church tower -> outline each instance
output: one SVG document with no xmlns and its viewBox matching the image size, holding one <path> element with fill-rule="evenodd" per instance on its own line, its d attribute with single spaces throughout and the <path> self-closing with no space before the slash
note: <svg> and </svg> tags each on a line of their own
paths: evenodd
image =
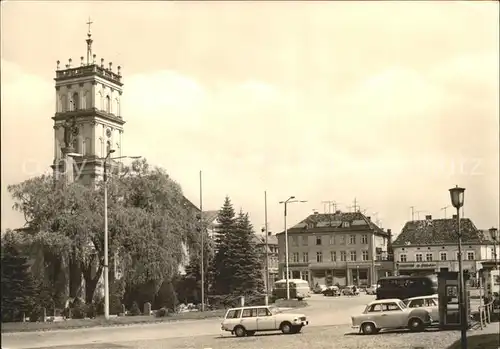
<svg viewBox="0 0 500 349">
<path fill-rule="evenodd" d="M 72 168 L 70 181 L 74 180 L 86 185 L 91 185 L 96 180 L 100 179 L 104 171 L 104 161 L 109 149 L 114 149 L 113 158 L 122 156 L 121 149 L 124 122 L 121 113 L 122 78 L 119 65 L 114 72 L 111 61 L 105 67 L 104 58 L 100 59 L 100 65 L 96 60 L 96 56 L 92 51 L 92 38 L 90 27 L 92 23 L 89 18 L 88 27 L 86 61 L 82 55 L 78 66 L 70 58 L 64 67 L 60 67 L 60 60 L 57 64 L 55 81 L 56 97 L 56 111 L 53 118 L 54 122 L 54 161 L 52 167 L 56 173 L 62 173 L 69 174 L 65 167 Z"/>
</svg>

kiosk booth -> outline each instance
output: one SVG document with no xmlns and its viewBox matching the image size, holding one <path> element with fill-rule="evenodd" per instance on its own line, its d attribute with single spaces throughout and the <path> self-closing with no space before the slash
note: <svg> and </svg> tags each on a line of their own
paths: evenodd
<svg viewBox="0 0 500 349">
<path fill-rule="evenodd" d="M 439 324 L 441 329 L 461 329 L 459 287 L 458 272 L 443 271 L 438 273 L 438 287 L 439 313 L 440 317 Z M 467 327 L 470 327 L 470 292 L 466 290 L 465 299 L 465 303 L 467 318 Z M 467 290 L 467 282 L 469 279 L 469 274 L 464 272 L 464 285 Z"/>
</svg>

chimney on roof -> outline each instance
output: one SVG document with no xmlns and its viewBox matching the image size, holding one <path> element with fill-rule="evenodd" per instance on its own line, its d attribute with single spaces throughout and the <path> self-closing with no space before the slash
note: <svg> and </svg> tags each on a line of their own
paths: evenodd
<svg viewBox="0 0 500 349">
<path fill-rule="evenodd" d="M 341 214 L 341 211 L 340 210 L 336 210 L 335 214 Z"/>
<path fill-rule="evenodd" d="M 425 218 L 426 216 L 426 220 L 432 220 L 432 215 L 426 215 Z"/>
<path fill-rule="evenodd" d="M 318 214 L 318 211 L 313 211 L 313 214 L 316 215 Z"/>
<path fill-rule="evenodd" d="M 367 218 L 370 222 L 371 220 L 371 216 L 367 216 Z"/>
<path fill-rule="evenodd" d="M 457 219 L 457 215 L 455 214 L 453 214 L 452 219 Z"/>
<path fill-rule="evenodd" d="M 272 234 L 272 232 L 270 231 L 268 231 L 268 236 L 271 236 Z"/>
</svg>

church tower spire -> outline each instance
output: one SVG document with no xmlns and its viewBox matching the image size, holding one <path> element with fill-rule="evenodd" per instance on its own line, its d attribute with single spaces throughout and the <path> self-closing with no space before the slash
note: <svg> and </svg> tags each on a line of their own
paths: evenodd
<svg viewBox="0 0 500 349">
<path fill-rule="evenodd" d="M 86 39 L 87 47 L 87 65 L 90 65 L 96 63 L 92 61 L 91 62 L 92 56 L 92 45 L 93 41 L 91 37 L 92 36 L 91 31 L 91 24 L 93 24 L 90 17 L 89 18 L 87 23 L 86 23 L 88 26 L 87 41 Z"/>
</svg>

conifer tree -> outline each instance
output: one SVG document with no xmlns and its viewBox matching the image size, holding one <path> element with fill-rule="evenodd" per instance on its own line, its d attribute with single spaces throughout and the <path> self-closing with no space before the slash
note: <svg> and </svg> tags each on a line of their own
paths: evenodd
<svg viewBox="0 0 500 349">
<path fill-rule="evenodd" d="M 35 291 L 35 285 L 29 267 L 27 257 L 23 256 L 13 242 L 8 241 L 8 235 L 6 238 L 2 237 L 1 272 L 1 277 L 2 283 L 1 288 L 2 296 L 1 305 L 2 321 L 20 321 L 24 312 L 28 317 L 33 305 L 33 299 Z"/>
<path fill-rule="evenodd" d="M 231 250 L 233 245 L 233 239 L 235 227 L 235 213 L 230 198 L 226 196 L 224 203 L 218 214 L 217 218 L 218 224 L 217 231 L 215 235 L 215 253 L 211 267 L 210 273 L 211 278 L 212 294 L 225 295 L 231 293 L 232 276 L 235 270 L 236 261 L 232 260 Z"/>
<path fill-rule="evenodd" d="M 236 228 L 234 234 L 235 237 L 232 252 L 233 260 L 237 261 L 235 271 L 232 277 L 232 292 L 242 295 L 262 292 L 264 287 L 262 275 L 262 264 L 260 259 L 260 255 L 255 244 L 255 235 L 252 224 L 250 222 L 248 214 L 241 211 L 236 219 Z"/>
</svg>

